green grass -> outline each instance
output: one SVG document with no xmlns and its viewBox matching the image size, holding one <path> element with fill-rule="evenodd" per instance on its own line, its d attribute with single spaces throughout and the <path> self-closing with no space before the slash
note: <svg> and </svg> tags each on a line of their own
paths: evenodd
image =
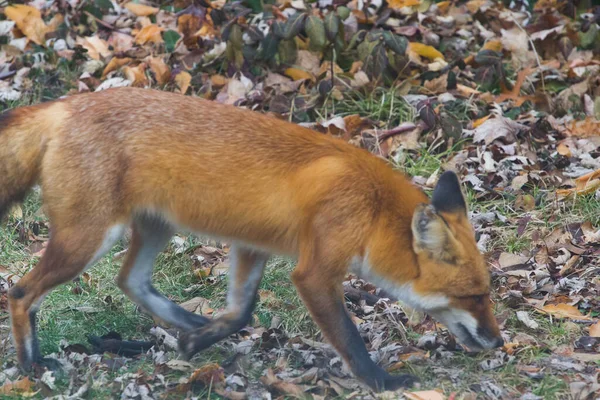
<svg viewBox="0 0 600 400">
<path fill-rule="evenodd" d="M 352 91 L 345 93 L 343 99 L 337 100 L 330 95 L 319 109 L 315 111 L 318 120 L 324 120 L 328 119 L 332 116 L 344 116 L 356 114 L 373 120 L 382 122 L 382 128 L 387 129 L 395 127 L 404 122 L 414 122 L 416 110 L 406 102 L 403 97 L 398 94 L 396 88 L 384 88 L 378 87 L 372 91 L 365 93 L 357 91 Z"/>
</svg>

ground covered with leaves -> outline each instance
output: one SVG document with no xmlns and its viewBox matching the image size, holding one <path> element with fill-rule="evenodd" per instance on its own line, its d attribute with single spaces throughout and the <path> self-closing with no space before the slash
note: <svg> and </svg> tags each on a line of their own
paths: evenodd
<svg viewBox="0 0 600 400">
<path fill-rule="evenodd" d="M 524 1 L 338 0 L 213 0 L 130 1 L 110 0 L 39 0 L 12 3 L 0 0 L 0 111 L 78 93 L 132 85 L 179 92 L 250 109 L 310 127 L 322 134 L 337 136 L 389 160 L 394 167 L 410 175 L 415 183 L 429 192 L 443 170 L 455 170 L 463 180 L 480 249 L 485 253 L 493 276 L 495 309 L 506 345 L 500 350 L 474 355 L 461 348 L 443 327 L 424 315 L 409 309 L 367 282 L 350 275 L 344 285 L 349 309 L 374 359 L 390 371 L 419 375 L 421 388 L 376 396 L 353 379 L 313 324 L 288 279 L 293 263 L 282 258 L 272 261 L 260 290 L 260 299 L 251 326 L 185 363 L 175 351 L 177 333 L 157 325 L 115 288 L 114 279 L 127 247 L 126 239 L 95 268 L 49 295 L 40 312 L 40 337 L 43 353 L 52 353 L 64 365 L 61 372 L 38 370 L 28 378 L 20 374 L 10 342 L 6 292 L 43 254 L 49 227 L 37 191 L 12 212 L 0 230 L 0 398 L 214 398 L 249 399 L 289 397 L 323 398 L 496 399 L 599 399 L 600 393 L 600 8 L 591 1 L 559 0 Z M 178 234 L 159 259 L 154 278 L 158 288 L 190 311 L 212 316 L 224 309 L 228 246 Z"/>
</svg>

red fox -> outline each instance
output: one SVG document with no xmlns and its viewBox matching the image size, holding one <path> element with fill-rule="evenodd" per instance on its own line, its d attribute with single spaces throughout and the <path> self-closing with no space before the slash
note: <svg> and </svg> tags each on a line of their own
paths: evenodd
<svg viewBox="0 0 600 400">
<path fill-rule="evenodd" d="M 107 253 L 129 225 L 133 237 L 116 283 L 131 299 L 159 319 L 181 330 L 179 342 L 182 354 L 188 357 L 243 328 L 250 320 L 265 266 L 271 253 L 295 256 L 299 262 L 290 277 L 325 338 L 334 346 L 356 376 L 375 390 L 391 390 L 412 385 L 417 379 L 410 375 L 391 375 L 372 361 L 360 334 L 346 312 L 341 283 L 348 270 L 360 274 L 417 309 L 423 310 L 445 324 L 464 344 L 475 351 L 503 345 L 490 300 L 490 276 L 476 243 L 459 182 L 454 172 L 442 173 L 430 202 L 427 196 L 382 159 L 336 138 L 254 112 L 191 97 L 152 90 L 122 88 L 84 94 L 0 114 L 0 213 L 22 198 L 35 183 L 41 184 L 46 213 L 52 224 L 47 250 L 37 265 L 8 292 L 14 342 L 21 367 L 28 371 L 33 363 L 52 364 L 40 355 L 36 335 L 36 313 L 44 296 L 56 286 L 73 279 Z M 184 310 L 156 291 L 151 283 L 153 263 L 176 229 L 181 228 L 232 242 L 227 308 L 223 315 L 211 320 Z"/>
</svg>

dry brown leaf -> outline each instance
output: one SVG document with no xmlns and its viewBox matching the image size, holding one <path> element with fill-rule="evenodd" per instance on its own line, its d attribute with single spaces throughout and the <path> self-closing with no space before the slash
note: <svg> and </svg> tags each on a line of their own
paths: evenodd
<svg viewBox="0 0 600 400">
<path fill-rule="evenodd" d="M 313 74 L 304 70 L 296 68 L 287 68 L 284 73 L 286 75 L 295 81 L 298 80 L 308 80 L 315 81 L 315 78 Z"/>
<path fill-rule="evenodd" d="M 135 43 L 142 45 L 146 43 L 154 43 L 156 44 L 164 42 L 160 33 L 164 30 L 163 28 L 153 24 L 144 27 L 138 32 L 135 38 Z"/>
<path fill-rule="evenodd" d="M 12 20 L 28 39 L 39 45 L 44 45 L 45 41 L 45 36 L 51 29 L 46 25 L 41 17 L 41 14 L 39 10 L 31 6 L 20 4 L 9 6 L 4 9 L 4 13 L 8 19 Z"/>
<path fill-rule="evenodd" d="M 542 311 L 553 316 L 557 318 L 566 318 L 578 320 L 589 320 L 591 317 L 583 315 L 575 306 L 573 306 L 565 303 L 555 304 L 557 305 L 552 304 L 546 305 L 541 308 L 541 312 Z"/>
<path fill-rule="evenodd" d="M 156 78 L 156 80 L 159 85 L 163 85 L 167 84 L 170 80 L 171 73 L 170 68 L 163 60 L 162 58 L 158 57 L 149 57 L 148 60 L 150 67 Z"/>
<path fill-rule="evenodd" d="M 600 321 L 599 321 L 594 324 L 590 326 L 589 331 L 589 335 L 593 337 L 600 337 Z"/>
<path fill-rule="evenodd" d="M 440 391 L 434 390 L 426 390 L 428 391 L 405 392 L 403 393 L 406 398 L 412 400 L 445 400 L 446 398 Z"/>
<path fill-rule="evenodd" d="M 600 187 L 600 169 L 592 172 L 575 179 L 576 187 L 567 189 L 558 189 L 556 192 L 558 196 L 567 196 L 575 194 L 582 195 L 594 192 Z"/>
<path fill-rule="evenodd" d="M 573 120 L 567 128 L 565 132 L 568 136 L 573 136 L 577 137 L 582 138 L 593 136 L 598 136 L 600 131 L 600 121 L 592 117 L 587 117 L 582 121 Z"/>
<path fill-rule="evenodd" d="M 109 49 L 108 44 L 97 36 L 91 36 L 89 37 L 77 37 L 76 43 L 80 45 L 88 51 L 88 56 L 95 60 L 100 60 L 101 58 L 105 58 L 111 55 L 112 53 Z"/>
<path fill-rule="evenodd" d="M 420 5 L 420 0 L 388 0 L 388 3 L 389 7 L 395 10 L 399 10 L 405 7 L 409 7 L 416 6 Z"/>
<path fill-rule="evenodd" d="M 101 78 L 104 79 L 110 72 L 114 71 L 131 62 L 133 60 L 130 58 L 121 58 L 113 57 L 110 61 L 106 66 L 103 71 Z"/>
<path fill-rule="evenodd" d="M 125 3 L 125 8 L 127 8 L 130 12 L 139 17 L 144 17 L 152 15 L 157 13 L 160 11 L 159 8 L 149 6 L 141 4 L 131 2 L 126 4 Z"/>
<path fill-rule="evenodd" d="M 417 54 L 422 57 L 427 58 L 431 60 L 440 59 L 444 60 L 443 54 L 433 47 L 428 45 L 425 45 L 421 43 L 413 42 L 409 42 L 409 50 Z"/>
<path fill-rule="evenodd" d="M 181 93 L 184 94 L 186 93 L 191 83 L 192 76 L 191 78 L 191 76 L 188 72 L 184 71 L 180 71 L 175 77 L 175 82 L 180 89 Z"/>
</svg>

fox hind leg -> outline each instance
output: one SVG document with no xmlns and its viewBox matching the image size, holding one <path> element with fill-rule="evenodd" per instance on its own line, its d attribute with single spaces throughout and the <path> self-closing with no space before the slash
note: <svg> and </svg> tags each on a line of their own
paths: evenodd
<svg viewBox="0 0 600 400">
<path fill-rule="evenodd" d="M 36 314 L 43 299 L 52 289 L 77 277 L 83 270 L 92 265 L 108 251 L 120 236 L 124 228 L 121 224 L 105 230 L 98 229 L 98 225 L 91 224 L 69 227 L 63 226 L 57 221 L 53 226 L 50 239 L 44 254 L 36 266 L 21 279 L 8 293 L 13 338 L 19 362 L 23 370 L 30 370 L 33 363 L 45 363 L 52 366 L 50 361 L 42 358 L 39 349 L 36 328 Z M 88 228 L 94 226 L 93 231 Z"/>
<path fill-rule="evenodd" d="M 186 333 L 180 337 L 179 342 L 180 350 L 187 359 L 191 358 L 194 354 L 235 333 L 241 329 L 250 321 L 256 301 L 257 293 L 269 255 L 234 244 L 230 252 L 230 261 L 231 265 L 227 301 L 227 311 L 217 318 L 209 322 L 205 327 Z"/>
<path fill-rule="evenodd" d="M 156 258 L 168 242 L 173 233 L 172 228 L 159 217 L 142 215 L 136 218 L 133 224 L 133 233 L 127 256 L 118 277 L 118 285 L 133 301 L 161 320 L 177 328 L 186 331 L 203 326 L 210 320 L 205 317 L 189 312 L 168 299 L 157 291 L 151 284 L 152 272 Z"/>
</svg>

